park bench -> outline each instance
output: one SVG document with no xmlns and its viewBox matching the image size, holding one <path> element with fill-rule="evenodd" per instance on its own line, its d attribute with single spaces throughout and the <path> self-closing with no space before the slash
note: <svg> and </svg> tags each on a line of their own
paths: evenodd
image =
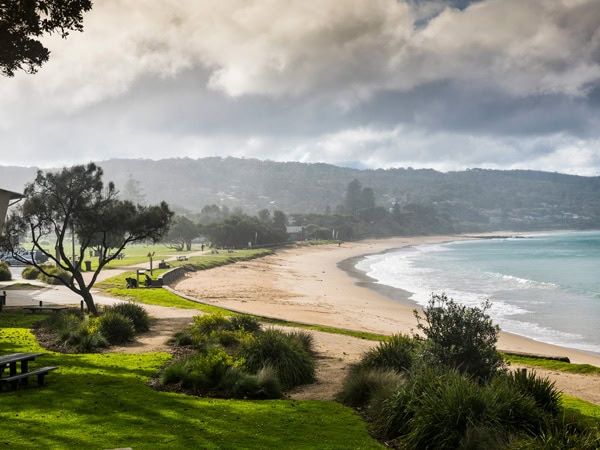
<svg viewBox="0 0 600 450">
<path fill-rule="evenodd" d="M 11 385 L 12 390 L 16 390 L 18 386 L 20 380 L 21 384 L 26 387 L 28 378 L 32 376 L 37 376 L 37 382 L 40 387 L 44 384 L 44 378 L 46 374 L 53 370 L 58 369 L 58 366 L 48 366 L 45 367 L 26 372 L 27 373 L 21 373 L 14 375 L 0 378 L 0 383 L 5 383 Z"/>
<path fill-rule="evenodd" d="M 187 261 L 188 259 L 189 258 L 185 255 L 180 255 L 176 257 L 177 261 Z"/>
<path fill-rule="evenodd" d="M 66 306 L 52 305 L 34 305 L 32 306 L 23 306 L 22 308 L 26 310 L 28 310 L 32 313 L 41 312 L 55 312 L 62 311 L 68 309 L 68 307 Z"/>
<path fill-rule="evenodd" d="M 24 386 L 28 385 L 28 378 L 33 376 L 37 377 L 37 381 L 40 386 L 44 384 L 44 378 L 49 372 L 58 368 L 58 366 L 50 366 L 29 370 L 28 363 L 43 353 L 28 353 L 22 352 L 0 356 L 0 386 L 10 385 L 12 390 L 16 390 L 20 384 Z M 9 375 L 4 377 L 4 370 L 9 369 Z M 17 371 L 17 364 L 20 363 L 20 372 Z"/>
</svg>

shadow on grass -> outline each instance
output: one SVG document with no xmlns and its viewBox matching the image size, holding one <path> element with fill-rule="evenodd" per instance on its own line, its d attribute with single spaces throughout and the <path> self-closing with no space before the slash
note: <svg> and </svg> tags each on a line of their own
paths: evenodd
<svg viewBox="0 0 600 450">
<path fill-rule="evenodd" d="M 381 448 L 367 433 L 365 423 L 350 409 L 332 402 L 260 401 L 240 401 L 197 398 L 179 394 L 157 391 L 149 387 L 147 383 L 169 359 L 170 355 L 163 353 L 135 354 L 71 354 L 46 353 L 35 361 L 35 365 L 57 365 L 61 367 L 47 376 L 45 386 L 38 388 L 33 380 L 30 387 L 1 394 L 0 422 L 11 425 L 4 428 L 0 441 L 6 445 L 21 448 L 111 448 L 119 447 L 150 448 L 330 448 Z M 39 351 L 40 347 L 27 329 L 2 329 L 1 351 Z"/>
</svg>

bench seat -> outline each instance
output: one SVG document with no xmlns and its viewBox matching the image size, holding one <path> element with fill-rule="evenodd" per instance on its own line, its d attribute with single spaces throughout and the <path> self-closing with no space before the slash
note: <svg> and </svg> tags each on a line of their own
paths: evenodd
<svg viewBox="0 0 600 450">
<path fill-rule="evenodd" d="M 27 385 L 27 379 L 31 376 L 37 376 L 38 385 L 43 385 L 44 381 L 44 376 L 50 372 L 50 371 L 58 369 L 58 366 L 48 366 L 23 373 L 19 373 L 11 376 L 5 377 L 0 378 L 0 382 L 5 383 L 10 383 L 13 390 L 17 388 L 20 379 L 23 385 Z"/>
</svg>

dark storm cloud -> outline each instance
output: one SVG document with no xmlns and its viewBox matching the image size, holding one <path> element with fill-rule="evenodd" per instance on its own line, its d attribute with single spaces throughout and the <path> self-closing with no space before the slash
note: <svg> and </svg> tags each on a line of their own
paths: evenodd
<svg viewBox="0 0 600 450">
<path fill-rule="evenodd" d="M 51 38 L 52 60 L 34 77 L 24 75 L 0 81 L 0 130 L 5 145 L 16 150 L 6 158 L 54 165 L 71 161 L 120 157 L 146 157 L 235 155 L 283 160 L 320 161 L 378 167 L 398 165 L 452 169 L 477 166 L 510 168 L 521 167 L 595 174 L 599 172 L 600 7 L 596 0 L 483 0 L 477 1 L 323 0 L 281 2 L 277 0 L 177 1 L 145 0 L 143 4 L 121 0 L 104 0 L 85 18 L 85 32 L 65 40 Z"/>
</svg>

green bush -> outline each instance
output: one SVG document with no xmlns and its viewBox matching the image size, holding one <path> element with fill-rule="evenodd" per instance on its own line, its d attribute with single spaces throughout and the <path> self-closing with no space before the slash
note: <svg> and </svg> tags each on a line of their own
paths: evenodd
<svg viewBox="0 0 600 450">
<path fill-rule="evenodd" d="M 9 267 L 5 262 L 1 261 L 0 262 L 0 281 L 10 281 L 12 278 L 12 274 Z"/>
<path fill-rule="evenodd" d="M 242 342 L 238 350 L 238 355 L 244 359 L 246 368 L 252 373 L 256 373 L 264 367 L 269 366 L 275 370 L 284 389 L 288 389 L 299 385 L 313 382 L 315 378 L 315 367 L 313 355 L 305 349 L 305 344 L 296 336 L 271 328 L 256 335 L 254 339 L 249 339 Z"/>
<path fill-rule="evenodd" d="M 235 366 L 231 366 L 227 370 L 220 382 L 219 387 L 227 397 L 235 398 L 254 399 L 276 399 L 282 397 L 282 391 L 280 383 L 274 370 L 270 368 L 263 368 L 257 375 L 247 373 Z"/>
<path fill-rule="evenodd" d="M 182 381 L 186 375 L 185 361 L 178 361 L 166 367 L 161 373 L 159 378 L 161 384 L 165 385 L 178 383 Z"/>
<path fill-rule="evenodd" d="M 68 334 L 63 342 L 78 353 L 90 353 L 109 346 L 107 339 L 102 334 L 99 329 L 91 327 L 86 322 L 82 322 L 77 329 Z"/>
<path fill-rule="evenodd" d="M 451 368 L 456 368 L 461 372 L 474 377 L 483 382 L 488 382 L 495 374 L 504 371 L 504 364 L 501 356 L 496 350 L 496 344 L 500 330 L 498 326 L 493 325 L 492 320 L 486 312 L 492 304 L 485 302 L 481 308 L 469 307 L 458 304 L 444 294 L 440 295 L 433 294 L 429 304 L 424 309 L 424 319 L 415 310 L 415 315 L 418 321 L 418 327 L 425 335 L 427 339 L 423 347 L 423 356 L 429 364 L 439 364 Z"/>
<path fill-rule="evenodd" d="M 98 318 L 98 327 L 102 335 L 107 339 L 110 344 L 122 344 L 133 340 L 135 333 L 135 329 L 131 319 L 128 318 L 119 313 L 109 311 Z"/>
<path fill-rule="evenodd" d="M 48 275 L 40 273 L 38 278 L 45 283 L 55 285 L 59 285 L 63 284 L 62 280 L 66 282 L 70 279 L 71 275 L 67 272 L 55 266 L 49 265 L 45 265 L 44 269 Z"/>
<path fill-rule="evenodd" d="M 110 311 L 119 313 L 128 318 L 132 321 L 136 333 L 147 332 L 149 328 L 150 319 L 148 314 L 144 308 L 138 304 L 131 302 L 122 302 L 110 306 L 105 309 L 106 312 Z"/>
<path fill-rule="evenodd" d="M 231 328 L 234 330 L 242 330 L 251 333 L 255 333 L 261 330 L 261 325 L 258 320 L 253 317 L 245 315 L 237 315 L 233 316 L 229 319 Z"/>
<path fill-rule="evenodd" d="M 309 332 L 304 330 L 295 330 L 288 333 L 291 338 L 297 340 L 304 349 L 306 351 L 309 353 L 314 353 L 314 339 L 313 335 Z"/>
<path fill-rule="evenodd" d="M 555 383 L 546 378 L 542 378 L 538 377 L 535 371 L 517 370 L 507 373 L 503 377 L 499 377 L 494 381 L 497 383 L 505 382 L 512 388 L 525 395 L 531 396 L 535 401 L 536 405 L 555 417 L 559 413 L 561 406 L 561 394 L 555 387 Z"/>
<path fill-rule="evenodd" d="M 194 323 L 193 328 L 193 333 L 201 335 L 209 335 L 212 331 L 227 330 L 231 330 L 231 323 L 225 316 L 220 313 L 213 313 L 200 316 L 195 316 L 193 319 Z"/>
<path fill-rule="evenodd" d="M 23 279 L 31 280 L 35 280 L 39 278 L 40 272 L 38 268 L 34 266 L 28 266 L 23 269 L 21 277 L 22 276 Z"/>
<path fill-rule="evenodd" d="M 185 329 L 176 333 L 173 337 L 168 340 L 168 344 L 176 346 L 190 346 L 194 345 L 195 341 L 190 330 L 189 329 Z"/>
<path fill-rule="evenodd" d="M 417 339 L 400 334 L 396 334 L 391 336 L 388 340 L 380 342 L 377 346 L 367 351 L 356 366 L 356 369 L 370 368 L 371 369 L 394 370 L 398 372 L 403 372 L 409 369 L 412 365 L 418 343 Z"/>
<path fill-rule="evenodd" d="M 353 370 L 349 372 L 345 379 L 341 390 L 337 397 L 340 402 L 352 407 L 362 407 L 373 406 L 374 411 L 380 408 L 381 402 L 398 389 L 404 381 L 404 377 L 395 370 L 387 369 L 375 369 L 363 368 L 359 370 Z"/>
<path fill-rule="evenodd" d="M 506 378 L 499 382 L 483 385 L 476 379 L 463 374 L 456 369 L 449 369 L 442 366 L 417 366 L 406 373 L 407 379 L 383 404 L 382 411 L 377 415 L 379 432 L 387 439 L 399 439 L 402 448 L 410 449 L 433 448 L 495 448 L 496 444 L 503 448 L 502 444 L 508 442 L 516 436 L 543 435 L 550 430 L 554 422 L 552 415 L 536 404 L 534 397 L 519 390 Z M 477 439 L 485 434 L 489 438 L 485 440 Z"/>
<path fill-rule="evenodd" d="M 100 332 L 96 319 L 85 320 L 73 313 L 58 312 L 50 315 L 38 324 L 39 328 L 49 330 L 56 333 L 57 337 L 56 342 L 65 347 L 65 350 L 80 353 L 88 353 L 97 351 L 98 349 L 108 347 L 108 342 L 104 336 Z"/>
</svg>

